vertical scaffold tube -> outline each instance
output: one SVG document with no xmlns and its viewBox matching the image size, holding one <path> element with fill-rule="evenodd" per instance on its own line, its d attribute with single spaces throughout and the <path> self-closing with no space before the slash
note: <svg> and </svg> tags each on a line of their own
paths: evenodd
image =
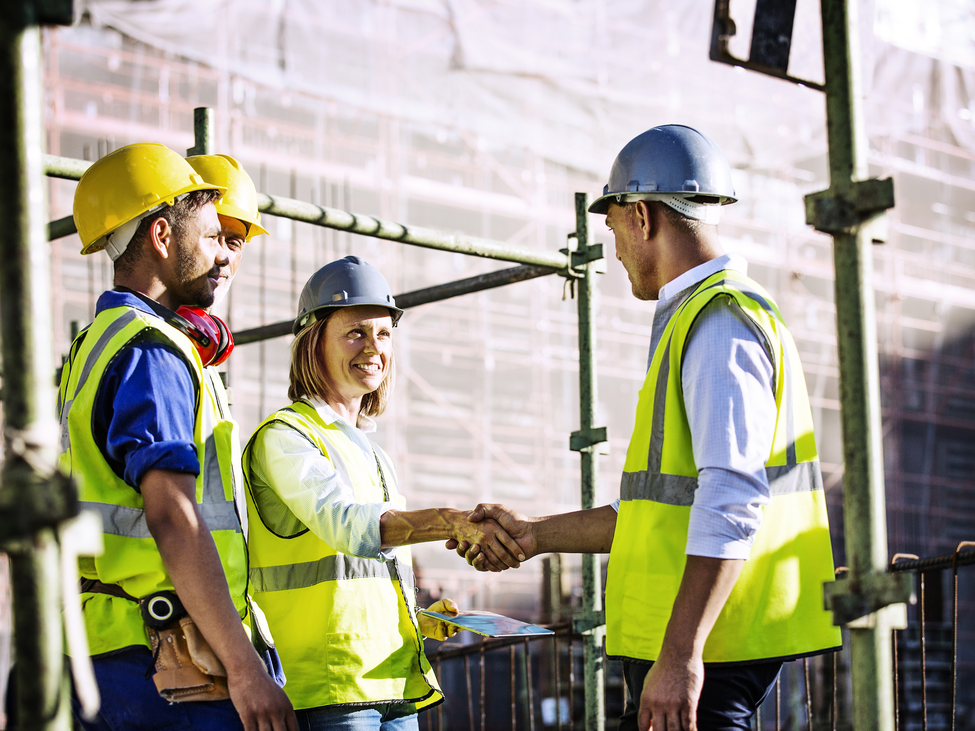
<svg viewBox="0 0 975 731">
<path fill-rule="evenodd" d="M 576 281 L 577 291 L 580 405 L 580 432 L 587 433 L 593 429 L 597 396 L 595 358 L 595 326 L 593 309 L 594 265 L 588 262 L 584 268 L 585 276 Z M 605 720 L 603 647 L 606 626 L 600 625 L 589 630 L 584 638 L 585 727 L 587 731 L 603 731 Z M 582 559 L 583 597 L 583 615 L 590 618 L 598 614 L 603 610 L 602 595 L 601 564 L 597 555 L 583 554 Z M 597 450 L 593 445 L 581 450 L 581 508 L 588 509 L 594 508 L 597 479 Z M 576 217 L 576 235 L 578 250 L 585 251 L 588 247 L 587 194 L 575 193 Z"/>
<path fill-rule="evenodd" d="M 850 570 L 848 579 L 854 587 L 861 577 L 887 569 L 887 542 L 880 413 L 880 399 L 872 265 L 871 238 L 861 222 L 845 233 L 834 233 L 835 296 L 836 302 L 844 466 L 844 514 L 847 560 Z M 855 183 L 867 179 L 867 139 L 862 117 L 862 98 L 857 3 L 851 0 L 821 0 L 827 107 L 827 123 L 831 192 L 840 199 L 855 200 Z M 850 629 L 850 642 L 854 706 L 853 728 L 893 730 L 893 699 L 889 612 L 885 609 L 875 613 L 869 627 Z"/>
<path fill-rule="evenodd" d="M 42 143 L 44 124 L 41 109 L 41 40 L 33 3 L 4 0 L 0 4 L 0 97 L 6 101 L 0 106 L 0 170 L 3 189 L 0 198 L 0 221 L 5 222 L 0 242 L 0 313 L 4 378 L 4 461 L 2 474 L 4 517 L 12 523 L 39 518 L 28 507 L 39 486 L 38 463 L 47 468 L 54 465 L 57 433 L 54 410 L 49 259 L 49 248 L 46 241 Z M 69 730 L 71 726 L 69 695 L 63 655 L 60 591 L 59 552 L 53 528 L 39 528 L 13 544 L 3 546 L 10 553 L 14 621 L 15 663 L 17 668 L 19 729 Z M 4 537 L 23 532 L 24 525 L 0 525 Z"/>
</svg>

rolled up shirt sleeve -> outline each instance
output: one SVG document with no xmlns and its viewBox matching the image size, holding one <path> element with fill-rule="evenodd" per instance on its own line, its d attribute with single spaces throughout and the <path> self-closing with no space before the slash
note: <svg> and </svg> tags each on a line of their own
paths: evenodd
<svg viewBox="0 0 975 731">
<path fill-rule="evenodd" d="M 149 334 L 119 352 L 109 365 L 100 383 L 93 411 L 93 436 L 113 470 L 129 485 L 137 490 L 144 474 L 152 468 L 199 475 L 200 467 L 194 435 L 198 386 L 185 360 L 169 344 L 157 341 Z"/>
<path fill-rule="evenodd" d="M 762 520 L 763 508 L 771 499 L 765 464 L 771 449 L 777 414 L 774 395 L 774 371 L 761 336 L 733 300 L 722 296 L 707 306 L 692 330 L 682 366 L 682 382 L 695 462 L 698 468 L 698 484 L 690 514 L 686 554 L 727 559 L 747 559 Z"/>
<path fill-rule="evenodd" d="M 395 506 L 392 502 L 360 503 L 356 498 L 353 488 L 331 462 L 304 436 L 286 425 L 274 423 L 262 429 L 252 442 L 249 477 L 256 502 L 265 522 L 279 535 L 292 535 L 305 528 L 340 553 L 364 558 L 389 559 L 395 554 L 395 549 L 381 550 L 380 517 Z"/>
</svg>

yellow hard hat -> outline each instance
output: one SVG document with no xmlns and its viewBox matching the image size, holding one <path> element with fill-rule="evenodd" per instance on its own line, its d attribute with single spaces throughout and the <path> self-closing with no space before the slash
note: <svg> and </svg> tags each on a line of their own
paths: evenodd
<svg viewBox="0 0 975 731">
<path fill-rule="evenodd" d="M 105 248 L 107 238 L 121 226 L 141 220 L 145 215 L 166 205 L 173 205 L 179 197 L 194 191 L 214 189 L 225 193 L 226 187 L 207 182 L 178 153 L 158 143 L 138 143 L 119 148 L 92 164 L 82 176 L 75 191 L 73 207 L 73 215 L 82 244 L 82 254 L 94 253 Z M 121 255 L 135 229 L 127 233 L 129 237 L 109 253 L 114 259 Z"/>
<path fill-rule="evenodd" d="M 238 219 L 248 225 L 245 241 L 249 241 L 254 235 L 269 234 L 260 224 L 260 214 L 258 209 L 257 194 L 253 181 L 237 160 L 230 156 L 221 154 L 190 156 L 187 161 L 206 181 L 227 188 L 222 199 L 215 204 L 218 214 Z"/>
</svg>

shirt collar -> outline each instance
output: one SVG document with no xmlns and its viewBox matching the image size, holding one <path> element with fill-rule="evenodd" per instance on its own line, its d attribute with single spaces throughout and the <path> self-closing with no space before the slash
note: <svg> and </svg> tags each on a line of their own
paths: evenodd
<svg viewBox="0 0 975 731">
<path fill-rule="evenodd" d="M 378 429 L 375 420 L 361 413 L 358 417 L 358 425 L 353 425 L 339 415 L 324 401 L 314 398 L 306 397 L 305 399 L 309 404 L 313 406 L 326 424 L 331 424 L 337 422 L 341 425 L 358 429 L 366 434 L 375 432 Z"/>
<path fill-rule="evenodd" d="M 747 275 L 747 261 L 742 257 L 735 254 L 726 254 L 696 266 L 664 285 L 659 291 L 658 302 L 663 302 L 672 298 L 681 292 L 703 281 L 720 271 L 729 269 Z"/>
<path fill-rule="evenodd" d="M 109 290 L 102 293 L 99 297 L 96 303 L 96 314 L 109 309 L 120 307 L 130 307 L 155 317 L 159 317 L 148 305 L 132 293 L 113 290 Z"/>
</svg>

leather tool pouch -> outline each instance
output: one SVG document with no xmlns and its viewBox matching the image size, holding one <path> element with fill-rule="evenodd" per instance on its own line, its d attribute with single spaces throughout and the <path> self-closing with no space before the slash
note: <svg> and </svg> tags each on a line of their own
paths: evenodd
<svg viewBox="0 0 975 731">
<path fill-rule="evenodd" d="M 226 671 L 201 634 L 191 618 L 185 617 L 159 630 L 147 627 L 154 655 L 156 659 L 153 680 L 160 695 L 171 702 L 213 701 L 229 699 Z"/>
</svg>

